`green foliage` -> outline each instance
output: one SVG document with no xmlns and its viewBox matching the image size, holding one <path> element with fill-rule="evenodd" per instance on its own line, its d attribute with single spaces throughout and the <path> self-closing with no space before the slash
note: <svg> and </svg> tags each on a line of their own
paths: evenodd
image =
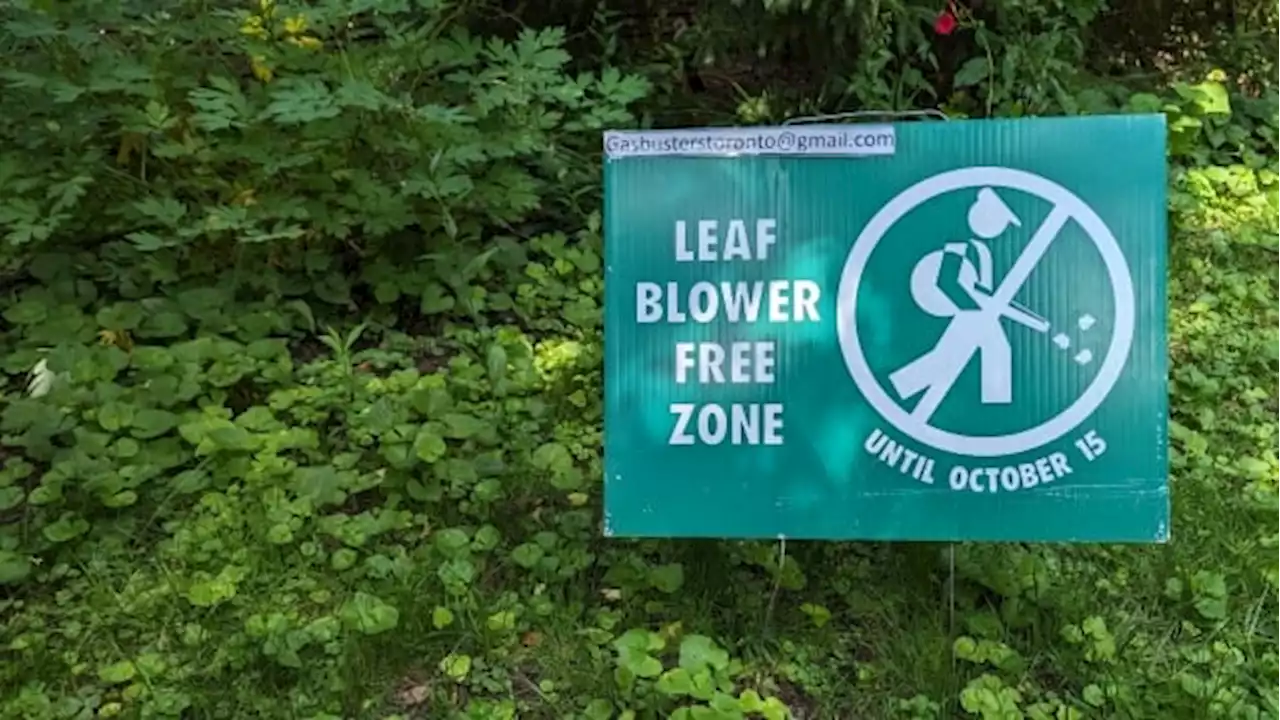
<svg viewBox="0 0 1280 720">
<path fill-rule="evenodd" d="M 539 206 L 572 202 L 560 192 L 587 175 L 569 159 L 594 143 L 593 131 L 627 121 L 624 106 L 645 94 L 645 82 L 612 69 L 596 74 L 569 74 L 561 29 L 524 30 L 512 42 L 474 36 L 450 18 L 465 7 L 449 3 L 329 2 L 317 7 L 266 0 L 254 8 L 206 12 L 203 3 L 179 3 L 158 14 L 135 2 L 87 13 L 76 3 L 41 4 L 11 13 L 5 43 L 16 62 L 3 73 L 6 103 L 0 171 L 9 192 L 0 207 L 0 225 L 11 253 L 67 236 L 128 240 L 135 252 L 162 254 L 148 280 L 161 283 L 170 253 L 210 244 L 286 244 L 315 250 L 342 241 L 367 252 L 393 241 L 409 260 L 430 251 L 432 235 L 474 240 L 488 224 L 500 226 L 522 220 Z M 319 298 L 347 305 L 349 289 L 313 255 L 289 266 L 305 269 Z M 383 285 L 380 296 L 392 299 L 393 286 Z M 101 31 L 109 41 L 90 41 Z"/>
<path fill-rule="evenodd" d="M 666 635 L 642 629 L 631 629 L 612 641 L 616 654 L 614 677 L 624 699 L 623 715 L 661 710 L 662 716 L 682 720 L 740 720 L 751 717 L 782 720 L 789 716 L 787 707 L 775 697 L 764 698 L 754 689 L 735 691 L 735 680 L 743 674 L 743 666 L 711 639 L 703 635 L 689 634 L 680 638 L 674 666 L 666 667 L 662 658 L 669 645 Z M 588 711 L 610 718 L 613 708 L 601 699 Z"/>
<path fill-rule="evenodd" d="M 1277 129 L 1272 47 L 1206 14 L 1206 42 L 1154 76 L 1118 77 L 1115 67 L 1151 67 L 1166 50 L 1105 37 L 1131 5 L 1080 0 L 974 3 L 947 38 L 930 28 L 942 2 L 710 3 L 691 24 L 666 4 L 638 21 L 603 3 L 524 9 L 516 24 L 495 6 L 442 0 L 328 0 L 319 3 L 59 2 L 10 2 L 0 18 L 8 62 L 0 80 L 0 586 L 0 717 L 689 718 L 1259 718 L 1276 716 L 1276 571 Z M 944 596 L 951 562 L 931 547 L 736 543 L 606 542 L 599 535 L 602 268 L 596 130 L 695 111 L 681 123 L 777 119 L 794 111 L 939 106 L 961 115 L 1164 111 L 1170 125 L 1172 465 L 1175 503 L 1174 544 L 1161 548 L 961 546 L 954 551 L 954 595 Z"/>
</svg>

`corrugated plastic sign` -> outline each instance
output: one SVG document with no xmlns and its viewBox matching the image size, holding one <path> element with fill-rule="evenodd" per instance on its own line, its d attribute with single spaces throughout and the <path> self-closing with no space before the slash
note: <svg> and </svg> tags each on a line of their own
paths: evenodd
<svg viewBox="0 0 1280 720">
<path fill-rule="evenodd" d="M 1167 542 L 1169 535 L 1167 440 L 1165 118 L 1155 115 L 606 133 L 605 532 L 610 536 L 1028 541 Z"/>
</svg>

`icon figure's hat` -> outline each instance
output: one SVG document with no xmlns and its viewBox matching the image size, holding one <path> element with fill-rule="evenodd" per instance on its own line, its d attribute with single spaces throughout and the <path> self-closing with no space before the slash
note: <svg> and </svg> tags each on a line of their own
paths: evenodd
<svg viewBox="0 0 1280 720">
<path fill-rule="evenodd" d="M 986 187 L 979 190 L 976 201 L 970 207 L 967 218 L 970 229 L 975 235 L 984 239 L 992 239 L 1004 232 L 1011 225 L 1021 227 L 1021 222 L 1016 215 L 992 188 Z"/>
</svg>

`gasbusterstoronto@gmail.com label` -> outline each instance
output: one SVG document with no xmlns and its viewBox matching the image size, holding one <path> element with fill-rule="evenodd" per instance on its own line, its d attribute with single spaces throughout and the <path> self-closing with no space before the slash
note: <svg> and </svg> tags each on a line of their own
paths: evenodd
<svg viewBox="0 0 1280 720">
<path fill-rule="evenodd" d="M 607 158 L 669 156 L 794 155 L 801 156 L 878 156 L 894 154 L 896 138 L 894 128 L 887 125 L 825 125 L 813 126 L 635 131 L 615 131 L 604 133 L 604 147 Z"/>
</svg>

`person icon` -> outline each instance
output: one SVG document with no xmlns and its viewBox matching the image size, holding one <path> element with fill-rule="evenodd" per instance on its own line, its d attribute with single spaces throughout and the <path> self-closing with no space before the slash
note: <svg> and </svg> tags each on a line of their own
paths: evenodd
<svg viewBox="0 0 1280 720">
<path fill-rule="evenodd" d="M 913 300 L 922 311 L 934 317 L 951 318 L 934 348 L 892 373 L 888 379 L 901 400 L 907 400 L 922 392 L 926 393 L 912 413 L 927 419 L 947 395 L 974 353 L 978 352 L 980 361 L 980 396 L 982 404 L 1006 404 L 1012 402 L 1012 349 L 1000 320 L 1003 316 L 1038 332 L 1048 332 L 1049 322 L 1013 301 L 998 308 L 992 297 L 996 286 L 991 250 L 985 242 L 999 237 L 1011 227 L 1021 227 L 1021 221 L 992 188 L 981 188 L 967 215 L 968 226 L 974 237 L 965 242 L 947 242 L 942 249 L 928 253 L 913 268 L 910 278 L 910 291 Z"/>
</svg>

